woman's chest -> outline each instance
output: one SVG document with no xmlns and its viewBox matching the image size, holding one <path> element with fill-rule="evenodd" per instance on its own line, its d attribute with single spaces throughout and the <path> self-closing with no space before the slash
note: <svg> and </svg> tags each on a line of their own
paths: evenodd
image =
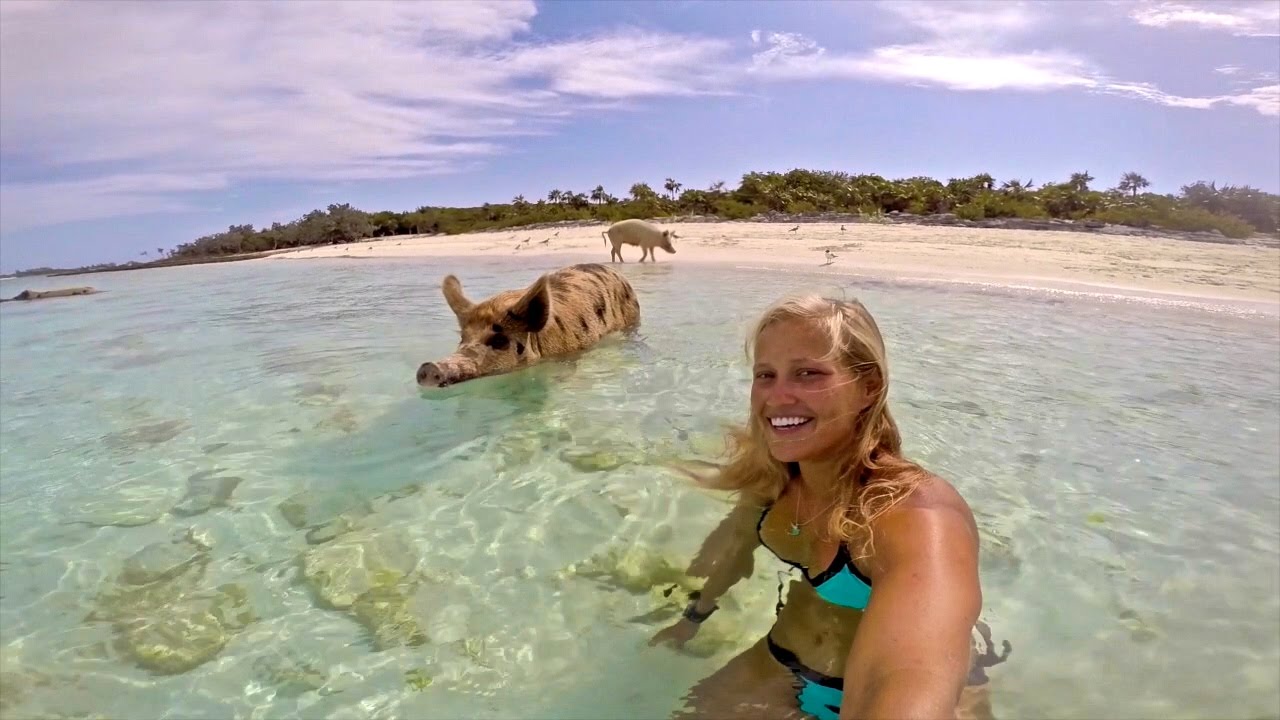
<svg viewBox="0 0 1280 720">
<path fill-rule="evenodd" d="M 830 565 L 838 553 L 839 543 L 824 539 L 818 532 L 825 534 L 825 528 L 818 529 L 798 523 L 793 515 L 774 505 L 765 515 L 759 527 L 760 540 L 779 558 L 790 565 L 813 570 L 811 574 L 815 574 Z"/>
</svg>

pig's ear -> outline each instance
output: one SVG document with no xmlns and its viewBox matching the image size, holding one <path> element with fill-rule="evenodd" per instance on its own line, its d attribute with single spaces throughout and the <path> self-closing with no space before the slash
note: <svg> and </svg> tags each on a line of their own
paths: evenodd
<svg viewBox="0 0 1280 720">
<path fill-rule="evenodd" d="M 450 274 L 444 280 L 442 286 L 442 292 L 448 304 L 455 314 L 460 318 L 466 314 L 473 308 L 473 304 L 467 299 L 463 293 L 460 281 L 454 275 Z"/>
<path fill-rule="evenodd" d="M 534 333 L 541 331 L 549 321 L 551 301 L 547 275 L 538 279 L 508 311 L 508 319 L 513 328 L 519 331 Z"/>
</svg>

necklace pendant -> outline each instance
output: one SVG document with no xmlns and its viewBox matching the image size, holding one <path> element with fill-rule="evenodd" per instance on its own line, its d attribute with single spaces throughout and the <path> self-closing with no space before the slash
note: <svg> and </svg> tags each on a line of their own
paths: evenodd
<svg viewBox="0 0 1280 720">
<path fill-rule="evenodd" d="M 799 525 L 793 522 L 790 526 L 789 535 L 794 536 L 798 536 L 800 533 L 800 529 Z"/>
</svg>

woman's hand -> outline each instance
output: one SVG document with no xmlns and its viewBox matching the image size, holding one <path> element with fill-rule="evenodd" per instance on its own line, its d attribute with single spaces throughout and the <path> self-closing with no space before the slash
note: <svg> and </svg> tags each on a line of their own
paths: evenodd
<svg viewBox="0 0 1280 720">
<path fill-rule="evenodd" d="M 701 625 L 682 618 L 678 622 L 656 633 L 648 644 L 652 646 L 663 644 L 679 649 L 697 634 Z"/>
</svg>

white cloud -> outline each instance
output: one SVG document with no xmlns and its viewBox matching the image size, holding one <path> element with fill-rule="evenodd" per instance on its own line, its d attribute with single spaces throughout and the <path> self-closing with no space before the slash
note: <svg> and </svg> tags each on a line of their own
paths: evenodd
<svg viewBox="0 0 1280 720">
<path fill-rule="evenodd" d="M 944 44 L 952 47 L 979 46 L 1008 39 L 1028 32 L 1042 25 L 1045 20 L 1043 6 L 1014 0 L 893 0 L 878 3 L 878 7 L 927 35 L 932 43 Z"/>
<path fill-rule="evenodd" d="M 1079 15 L 1075 3 L 944 0 L 846 4 L 880 9 L 894 41 L 856 51 L 828 49 L 803 34 L 751 29 L 748 43 L 627 27 L 565 40 L 547 40 L 530 32 L 537 9 L 531 0 L 439 0 L 404 2 L 311 0 L 305 3 L 59 2 L 0 0 L 0 149 L 8 177 L 73 177 L 77 180 L 0 185 L 0 233 L 65 220 L 190 209 L 185 193 L 226 189 L 246 180 L 334 181 L 412 177 L 466 170 L 501 155 L 515 138 L 553 132 L 569 118 L 658 98 L 731 94 L 747 80 L 851 79 L 976 92 L 1004 90 L 1098 92 L 1179 108 L 1243 107 L 1267 116 L 1278 115 L 1275 78 L 1223 64 L 1216 71 L 1241 85 L 1239 94 L 1182 98 L 1151 85 L 1114 78 L 1078 51 L 1042 41 L 1063 42 L 1062 21 Z M 1268 35 L 1279 7 L 1274 1 L 1263 4 L 1166 2 L 1113 8 L 1107 22 L 1126 16 L 1151 27 L 1194 26 L 1245 35 Z"/>
<path fill-rule="evenodd" d="M 688 36 L 679 38 L 657 33 L 623 30 L 606 37 L 537 46 L 518 47 L 505 54 L 501 61 L 503 67 L 516 76 L 541 78 L 552 92 L 609 100 L 653 96 L 682 96 L 723 93 L 722 59 L 732 49 L 727 41 Z"/>
<path fill-rule="evenodd" d="M 835 78 L 867 79 L 923 86 L 941 87 L 957 91 L 1024 90 L 1048 90 L 1090 85 L 1090 81 L 1081 72 L 1085 65 L 1084 61 L 1062 53 L 1003 53 L 981 52 L 959 53 L 943 48 L 920 44 L 881 47 L 864 54 L 847 56 L 829 55 L 820 47 L 806 55 L 778 52 L 774 54 L 758 53 L 753 59 L 753 69 L 772 79 Z"/>
<path fill-rule="evenodd" d="M 179 207 L 156 188 L 138 186 L 139 171 L 165 177 L 315 180 L 390 178 L 448 172 L 500 153 L 513 136 L 545 133 L 574 114 L 631 99 L 717 91 L 715 68 L 723 68 L 728 42 L 626 30 L 563 42 L 522 41 L 537 10 L 531 0 L 433 0 L 429 2 L 183 3 L 61 3 L 4 1 L 0 43 L 0 151 L 8 163 L 84 176 L 86 164 L 111 163 L 119 174 L 99 179 L 111 192 L 91 184 L 52 183 L 5 186 L 4 232 L 52 217 L 102 216 L 117 201 L 122 214 Z M 190 189 L 169 183 L 170 191 Z"/>
<path fill-rule="evenodd" d="M 1238 65 L 1224 65 L 1214 68 L 1214 72 L 1225 75 L 1235 75 L 1241 72 L 1244 68 Z"/>
<path fill-rule="evenodd" d="M 1280 84 L 1255 88 L 1243 94 L 1215 98 L 1217 102 L 1251 108 L 1262 114 L 1275 117 L 1280 117 Z"/>
<path fill-rule="evenodd" d="M 1274 0 L 1256 0 L 1252 2 L 1230 2 L 1226 0 L 1215 0 L 1211 2 L 1146 2 L 1133 7 L 1129 16 L 1136 22 L 1145 26 L 1160 28 L 1183 26 L 1204 30 L 1227 32 L 1238 36 L 1269 37 L 1280 36 L 1280 4 Z"/>
<path fill-rule="evenodd" d="M 766 36 L 768 47 L 752 56 L 752 70 L 760 77 L 783 79 L 818 78 L 856 78 L 969 91 L 1012 89 L 1017 90 L 1048 90 L 1088 85 L 1091 69 L 1085 60 L 1065 51 L 1051 49 L 1009 50 L 1010 41 L 1042 25 L 1045 18 L 1036 6 L 1019 2 L 908 1 L 879 3 L 892 18 L 924 37 L 920 42 L 882 46 L 857 54 L 831 54 L 808 38 L 789 33 L 771 33 Z"/>
<path fill-rule="evenodd" d="M 768 48 L 753 54 L 751 64 L 753 69 L 766 69 L 799 66 L 803 67 L 821 61 L 826 51 L 813 40 L 795 33 L 772 32 L 763 38 Z M 752 36 L 753 44 L 761 43 L 761 36 L 757 30 Z"/>
<path fill-rule="evenodd" d="M 1087 59 L 1069 51 L 1052 48 L 1025 49 L 1017 46 L 1034 30 L 1048 27 L 1053 9 L 1021 2 L 925 2 L 913 1 L 880 3 L 894 18 L 924 37 L 919 42 L 883 46 L 857 53 L 831 53 L 807 37 L 791 33 L 768 33 L 752 39 L 759 46 L 762 39 L 766 47 L 753 54 L 750 71 L 759 78 L 778 80 L 825 79 L 854 79 L 942 88 L 954 91 L 1038 91 L 1075 90 L 1123 96 L 1176 108 L 1207 109 L 1223 104 L 1247 107 L 1267 116 L 1280 115 L 1267 86 L 1237 94 L 1211 97 L 1185 97 L 1167 93 L 1150 84 L 1114 79 Z M 1222 66 L 1216 71 L 1229 75 L 1240 71 L 1236 66 Z"/>
<path fill-rule="evenodd" d="M 172 194 L 226 189 L 229 184 L 225 176 L 214 174 L 119 174 L 113 176 L 81 180 L 34 183 L 11 183 L 0 185 L 0 205 L 3 209 L 0 221 L 6 231 L 17 231 L 46 224 L 53 218 L 63 222 L 90 220 L 140 213 L 182 212 L 195 209 L 189 202 L 174 198 Z"/>
</svg>

